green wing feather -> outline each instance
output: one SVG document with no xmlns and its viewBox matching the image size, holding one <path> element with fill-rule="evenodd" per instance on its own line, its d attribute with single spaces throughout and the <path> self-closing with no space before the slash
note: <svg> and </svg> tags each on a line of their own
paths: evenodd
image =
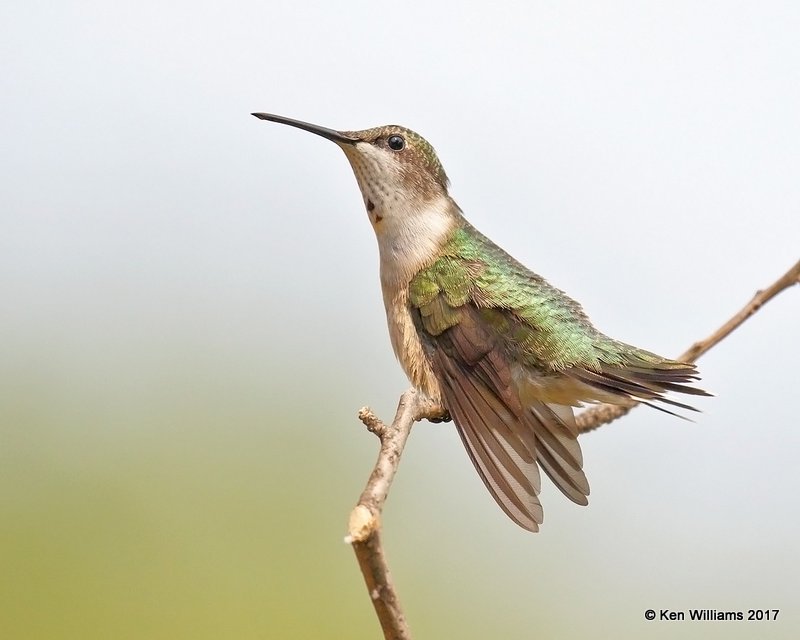
<svg viewBox="0 0 800 640">
<path fill-rule="evenodd" d="M 694 365 L 672 361 L 614 340 L 596 330 L 578 304 L 508 255 L 465 222 L 453 235 L 441 258 L 414 278 L 409 285 L 409 300 L 416 327 L 441 388 L 442 396 L 476 469 L 501 508 L 522 527 L 536 532 L 544 514 L 538 498 L 540 467 L 566 496 L 578 504 L 588 504 L 589 487 L 584 473 L 572 407 L 587 401 L 657 400 L 688 409 L 692 408 L 662 396 L 667 390 L 707 395 L 685 383 L 697 378 Z"/>
</svg>

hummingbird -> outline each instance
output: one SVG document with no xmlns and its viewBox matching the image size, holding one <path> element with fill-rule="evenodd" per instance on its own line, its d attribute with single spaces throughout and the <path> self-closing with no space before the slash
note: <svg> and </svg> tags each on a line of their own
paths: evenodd
<svg viewBox="0 0 800 640">
<path fill-rule="evenodd" d="M 653 401 L 687 410 L 697 410 L 664 395 L 669 392 L 710 395 L 691 384 L 700 378 L 694 364 L 672 360 L 611 338 L 595 328 L 579 303 L 516 260 L 469 223 L 449 193 L 449 179 L 431 144 L 414 131 L 394 124 L 358 131 L 339 131 L 273 114 L 252 113 L 257 118 L 295 127 L 321 136 L 340 146 L 353 169 L 378 245 L 382 294 L 393 351 L 414 387 L 444 408 L 451 418 L 477 472 L 500 508 L 520 527 L 535 533 L 543 521 L 540 468 L 566 497 L 580 505 L 588 505 L 589 485 L 585 474 L 573 409 L 588 403 L 624 404 L 634 400 L 671 412 Z"/>
</svg>

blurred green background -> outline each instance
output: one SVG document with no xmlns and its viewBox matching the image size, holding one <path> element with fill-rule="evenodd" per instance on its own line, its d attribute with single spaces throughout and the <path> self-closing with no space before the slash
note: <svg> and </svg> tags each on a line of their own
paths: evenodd
<svg viewBox="0 0 800 640">
<path fill-rule="evenodd" d="M 351 171 L 338 149 L 311 135 L 253 120 L 250 111 L 272 111 L 348 130 L 401 121 L 433 140 L 454 184 L 452 192 L 475 225 L 582 302 L 601 330 L 671 356 L 712 330 L 798 258 L 800 200 L 797 60 L 800 11 L 792 2 L 737 6 L 715 3 L 509 3 L 499 7 L 417 3 L 388 10 L 374 4 L 190 3 L 11 2 L 0 8 L 6 33 L 0 46 L 0 170 L 0 637 L 12 639 L 123 638 L 376 638 L 380 633 L 352 552 L 343 542 L 347 518 L 374 462 L 378 443 L 355 418 L 366 403 L 388 421 L 406 382 L 390 351 L 378 285 L 375 245 Z M 779 298 L 701 362 L 703 385 L 715 392 L 694 424 L 643 410 L 582 439 L 592 504 L 581 510 L 544 487 L 545 525 L 537 536 L 516 529 L 493 504 L 449 425 L 417 425 L 384 515 L 386 551 L 411 625 L 418 638 L 674 637 L 793 638 L 798 635 L 798 431 L 796 427 L 798 290 Z M 647 608 L 782 609 L 777 622 L 645 622 Z"/>
</svg>

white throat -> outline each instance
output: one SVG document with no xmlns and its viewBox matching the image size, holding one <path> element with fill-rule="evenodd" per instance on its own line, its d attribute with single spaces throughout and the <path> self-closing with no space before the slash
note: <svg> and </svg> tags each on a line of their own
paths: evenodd
<svg viewBox="0 0 800 640">
<path fill-rule="evenodd" d="M 384 290 L 405 287 L 414 275 L 434 261 L 457 223 L 459 213 L 457 205 L 444 193 L 433 199 L 425 201 L 401 188 L 402 178 L 399 174 L 399 169 L 384 149 L 378 149 L 367 143 L 358 143 L 355 148 L 346 146 L 342 147 L 350 161 L 361 191 L 370 221 L 377 237 L 379 247 L 381 280 Z"/>
<path fill-rule="evenodd" d="M 370 214 L 370 220 L 375 231 L 379 249 L 381 281 L 384 287 L 405 286 L 422 269 L 432 264 L 439 255 L 442 247 L 447 241 L 456 223 L 452 209 L 454 205 L 448 197 L 442 197 L 419 208 L 413 206 L 408 202 L 396 202 L 380 211 L 376 207 Z"/>
</svg>

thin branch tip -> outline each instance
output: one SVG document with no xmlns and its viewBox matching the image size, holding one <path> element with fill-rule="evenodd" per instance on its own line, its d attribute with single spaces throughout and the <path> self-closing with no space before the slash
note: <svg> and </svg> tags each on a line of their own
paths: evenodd
<svg viewBox="0 0 800 640">
<path fill-rule="evenodd" d="M 380 438 L 382 438 L 386 430 L 386 426 L 375 414 L 368 406 L 364 406 L 359 410 L 358 415 L 359 420 L 367 427 L 368 431 L 375 434 Z"/>
</svg>

